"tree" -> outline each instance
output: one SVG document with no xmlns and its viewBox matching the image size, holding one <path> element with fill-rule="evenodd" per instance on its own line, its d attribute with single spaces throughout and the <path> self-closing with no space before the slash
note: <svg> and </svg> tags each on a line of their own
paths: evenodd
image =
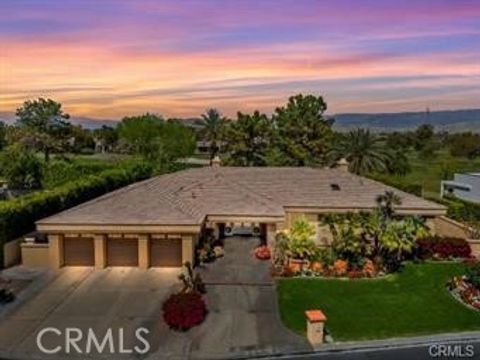
<svg viewBox="0 0 480 360">
<path fill-rule="evenodd" d="M 403 176 L 410 172 L 411 168 L 408 156 L 407 155 L 407 149 L 403 150 L 397 149 L 390 150 L 388 147 L 389 151 L 388 152 L 389 154 L 386 160 L 386 169 L 390 174 Z"/>
<path fill-rule="evenodd" d="M 188 157 L 194 153 L 196 146 L 195 134 L 193 130 L 187 127 L 180 122 L 169 120 L 163 125 L 157 140 L 158 150 L 158 157 L 162 162 L 164 164 L 169 164 L 179 158 Z"/>
<path fill-rule="evenodd" d="M 376 199 L 377 206 L 385 221 L 390 221 L 393 217 L 395 210 L 395 206 L 401 205 L 401 198 L 396 194 L 392 191 L 385 191 L 385 193 L 377 196 Z"/>
<path fill-rule="evenodd" d="M 184 157 L 192 154 L 195 148 L 195 135 L 192 130 L 188 128 L 178 121 L 164 121 L 161 117 L 147 113 L 140 116 L 124 118 L 118 126 L 118 131 L 120 139 L 125 143 L 130 152 L 141 155 L 145 160 L 158 163 L 160 165 L 168 165 L 174 160 L 180 157 Z"/>
<path fill-rule="evenodd" d="M 340 137 L 340 138 L 330 153 L 331 158 L 335 161 L 341 158 L 345 158 L 349 163 L 349 170 L 356 174 L 363 174 L 376 171 L 384 171 L 387 167 L 387 163 L 389 159 L 389 154 L 383 143 L 383 139 L 373 134 L 367 129 L 355 129 Z"/>
<path fill-rule="evenodd" d="M 69 119 L 69 115 L 63 112 L 61 104 L 53 100 L 49 99 L 40 98 L 38 99 L 25 101 L 22 107 L 18 108 L 16 112 L 17 120 L 17 124 L 24 130 L 25 142 L 29 142 L 33 145 L 34 149 L 44 153 L 45 159 L 48 163 L 50 153 L 54 151 L 63 151 L 68 138 L 69 128 L 69 123 L 64 120 Z"/>
<path fill-rule="evenodd" d="M 18 144 L 6 148 L 0 155 L 0 175 L 7 180 L 9 188 L 17 190 L 31 190 L 41 188 L 42 170 L 40 162 L 33 152 L 30 151 Z"/>
<path fill-rule="evenodd" d="M 118 130 L 119 138 L 125 142 L 130 152 L 141 155 L 143 157 L 148 160 L 152 160 L 158 155 L 158 139 L 165 121 L 163 118 L 157 115 L 147 113 L 139 116 L 127 117 L 123 118 L 117 129 Z"/>
<path fill-rule="evenodd" d="M 93 135 L 96 143 L 96 147 L 99 147 L 102 153 L 112 150 L 115 146 L 118 140 L 118 133 L 116 129 L 112 127 L 106 125 L 102 125 L 102 127 L 94 130 Z"/>
<path fill-rule="evenodd" d="M 299 166 L 324 165 L 327 163 L 327 152 L 330 147 L 333 134 L 332 129 L 333 119 L 325 119 L 324 113 L 328 107 L 321 96 L 307 95 L 298 94 L 289 98 L 287 105 L 276 109 L 272 117 L 273 125 L 273 141 L 269 153 L 268 160 L 270 164 L 275 165 Z"/>
<path fill-rule="evenodd" d="M 87 151 L 88 152 L 94 152 L 95 144 L 92 131 L 88 129 L 84 129 L 81 125 L 70 125 L 70 138 L 69 145 L 71 151 L 75 153 L 79 153 Z"/>
<path fill-rule="evenodd" d="M 260 114 L 257 110 L 251 115 L 238 112 L 236 121 L 229 124 L 225 130 L 226 152 L 230 155 L 226 163 L 236 166 L 262 166 L 266 165 L 266 154 L 269 143 L 270 123 L 268 117 L 264 114 Z"/>
<path fill-rule="evenodd" d="M 413 135 L 414 139 L 414 146 L 417 151 L 422 151 L 427 144 L 433 141 L 434 135 L 434 129 L 433 125 L 429 124 L 421 124 L 416 130 Z"/>
<path fill-rule="evenodd" d="M 468 133 L 455 134 L 451 136 L 449 140 L 450 146 L 450 152 L 452 156 L 462 157 L 466 157 L 472 159 L 479 155 L 480 155 L 480 135 L 467 132 Z"/>
<path fill-rule="evenodd" d="M 6 146 L 7 142 L 7 127 L 4 123 L 0 121 L 0 150 L 1 150 Z"/>
<path fill-rule="evenodd" d="M 220 142 L 222 138 L 224 127 L 227 121 L 216 108 L 209 109 L 203 114 L 201 116 L 203 120 L 203 130 L 201 131 L 203 139 L 209 142 L 209 154 L 210 162 L 212 162 L 213 158 L 217 155 L 220 149 Z"/>
</svg>

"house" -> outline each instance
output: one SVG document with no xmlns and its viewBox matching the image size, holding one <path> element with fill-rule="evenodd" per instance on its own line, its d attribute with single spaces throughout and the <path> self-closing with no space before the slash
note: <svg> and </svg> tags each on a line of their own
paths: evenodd
<svg viewBox="0 0 480 360">
<path fill-rule="evenodd" d="M 464 173 L 466 174 L 455 173 L 452 181 L 445 180 L 441 182 L 441 196 L 452 195 L 460 199 L 467 201 L 473 202 L 480 203 L 480 173 Z"/>
<path fill-rule="evenodd" d="M 196 245 L 202 233 L 210 228 L 219 237 L 227 224 L 258 224 L 264 237 L 270 243 L 274 238 L 276 231 L 289 226 L 296 217 L 304 216 L 318 228 L 318 241 L 329 241 L 321 224 L 323 214 L 370 210 L 376 207 L 376 197 L 386 191 L 394 191 L 401 197 L 402 203 L 395 208 L 398 214 L 414 214 L 426 217 L 429 222 L 445 214 L 446 210 L 443 206 L 397 190 L 378 182 L 349 173 L 344 165 L 337 168 L 281 167 L 222 167 L 216 164 L 210 167 L 196 168 L 163 175 L 133 184 L 37 222 L 37 230 L 47 235 L 49 244 L 43 244 L 43 256 L 48 256 L 47 263 L 54 268 L 72 265 L 94 265 L 97 269 L 109 266 L 138 266 L 142 268 L 155 267 L 179 266 L 184 262 L 193 260 Z"/>
</svg>

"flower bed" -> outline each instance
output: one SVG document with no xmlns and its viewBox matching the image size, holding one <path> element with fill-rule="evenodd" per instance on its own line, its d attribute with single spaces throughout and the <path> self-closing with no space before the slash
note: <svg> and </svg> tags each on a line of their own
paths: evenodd
<svg viewBox="0 0 480 360">
<path fill-rule="evenodd" d="M 465 304 L 478 310 L 480 310 L 480 290 L 471 284 L 465 275 L 460 277 L 454 277 L 448 285 L 450 291 L 457 299 Z"/>
<path fill-rule="evenodd" d="M 440 260 L 458 258 L 463 259 L 471 257 L 471 250 L 470 246 L 466 240 L 461 238 L 457 238 L 434 236 L 432 236 L 417 240 L 417 247 L 418 257 L 422 259 L 442 259 Z"/>
<path fill-rule="evenodd" d="M 207 314 L 207 310 L 206 305 L 202 297 L 202 295 L 196 292 L 188 292 L 186 293 L 182 293 L 172 294 L 166 301 L 163 306 L 163 317 L 167 324 L 173 329 L 181 331 L 185 331 L 203 322 Z"/>
<path fill-rule="evenodd" d="M 271 252 L 269 247 L 265 245 L 258 246 L 260 247 L 255 248 L 254 253 L 255 257 L 260 260 L 269 260 L 271 257 Z"/>
<path fill-rule="evenodd" d="M 347 278 L 351 279 L 368 278 L 373 278 L 386 275 L 384 271 L 378 271 L 375 266 L 372 260 L 368 259 L 364 262 L 363 266 L 353 266 L 346 261 L 338 258 L 332 265 L 326 265 L 319 261 L 313 261 L 302 267 L 290 263 L 289 265 L 285 267 L 281 273 L 273 273 L 272 276 L 287 277 L 297 276 L 306 277 L 333 278 Z"/>
</svg>

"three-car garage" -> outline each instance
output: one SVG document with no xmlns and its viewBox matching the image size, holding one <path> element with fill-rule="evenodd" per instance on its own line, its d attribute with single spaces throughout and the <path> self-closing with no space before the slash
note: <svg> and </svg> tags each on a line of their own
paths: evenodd
<svg viewBox="0 0 480 360">
<path fill-rule="evenodd" d="M 72 236 L 66 235 L 58 239 L 62 244 L 59 248 L 61 252 L 62 261 L 62 265 L 71 266 L 97 266 L 100 258 L 101 267 L 108 267 L 123 266 L 136 267 L 144 265 L 143 267 L 180 267 L 185 260 L 192 261 L 194 242 L 193 236 L 170 236 L 160 234 L 153 236 L 147 235 L 143 236 L 129 235 L 125 236 L 121 235 L 112 236 L 94 235 L 88 235 L 82 236 L 78 235 Z"/>
</svg>

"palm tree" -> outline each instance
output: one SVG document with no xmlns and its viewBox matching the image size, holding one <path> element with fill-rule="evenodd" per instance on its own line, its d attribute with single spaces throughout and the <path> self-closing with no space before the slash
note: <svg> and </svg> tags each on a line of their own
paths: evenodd
<svg viewBox="0 0 480 360">
<path fill-rule="evenodd" d="M 349 170 L 356 174 L 363 174 L 375 171 L 383 171 L 386 169 L 389 157 L 389 153 L 385 147 L 384 142 L 382 138 L 373 134 L 369 130 L 360 128 L 351 131 L 344 135 L 340 135 L 339 141 L 333 148 L 330 155 L 334 161 L 344 158 L 349 162 Z"/>
<path fill-rule="evenodd" d="M 401 205 L 401 198 L 396 194 L 392 191 L 386 191 L 385 193 L 377 196 L 376 201 L 378 207 L 383 215 L 385 220 L 391 220 L 394 214 L 394 207 L 397 205 Z"/>
<path fill-rule="evenodd" d="M 203 129 L 202 131 L 204 140 L 209 142 L 209 157 L 211 162 L 217 154 L 220 148 L 219 143 L 221 139 L 223 130 L 226 120 L 217 109 L 211 108 L 201 115 L 203 122 Z"/>
</svg>

